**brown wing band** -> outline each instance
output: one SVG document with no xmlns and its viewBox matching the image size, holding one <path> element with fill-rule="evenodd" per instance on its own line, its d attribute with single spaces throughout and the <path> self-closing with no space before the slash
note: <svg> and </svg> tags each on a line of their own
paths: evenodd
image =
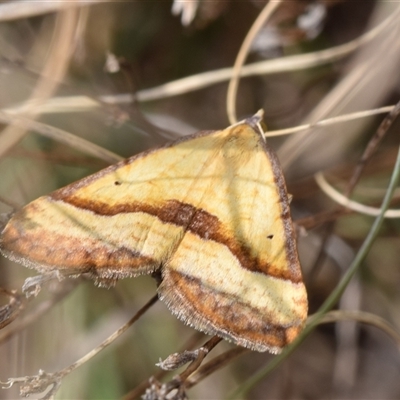
<svg viewBox="0 0 400 400">
<path fill-rule="evenodd" d="M 73 195 L 65 195 L 62 189 L 50 195 L 51 199 L 58 201 L 62 201 L 80 209 L 87 210 L 99 215 L 106 216 L 111 216 L 123 213 L 143 212 L 156 217 L 163 222 L 181 226 L 205 240 L 212 240 L 228 247 L 231 252 L 239 261 L 242 267 L 253 272 L 261 273 L 281 279 L 289 280 L 296 283 L 301 281 L 301 274 L 294 268 L 283 271 L 275 268 L 269 264 L 260 262 L 256 257 L 251 256 L 250 250 L 250 246 L 240 243 L 231 235 L 224 231 L 223 226 L 217 217 L 202 209 L 199 209 L 189 204 L 173 200 L 166 201 L 162 206 L 156 206 L 138 202 L 123 203 L 114 205 L 110 205 L 96 200 L 83 199 Z"/>
</svg>

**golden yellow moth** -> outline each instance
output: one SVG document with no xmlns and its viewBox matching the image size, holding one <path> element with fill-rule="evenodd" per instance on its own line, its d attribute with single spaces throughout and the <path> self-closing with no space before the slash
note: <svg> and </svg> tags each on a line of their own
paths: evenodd
<svg viewBox="0 0 400 400">
<path fill-rule="evenodd" d="M 307 314 L 307 296 L 301 273 L 284 178 L 277 157 L 265 142 L 260 127 L 261 114 L 256 115 L 223 130 L 200 133 L 186 137 L 164 147 L 137 155 L 29 203 L 12 217 L 0 235 L 0 251 L 11 259 L 44 273 L 56 270 L 67 275 L 88 274 L 101 284 L 111 285 L 118 279 L 160 271 L 162 280 L 157 290 L 160 297 L 179 319 L 208 334 L 214 334 L 252 350 L 278 352 L 295 338 L 304 325 Z"/>
</svg>

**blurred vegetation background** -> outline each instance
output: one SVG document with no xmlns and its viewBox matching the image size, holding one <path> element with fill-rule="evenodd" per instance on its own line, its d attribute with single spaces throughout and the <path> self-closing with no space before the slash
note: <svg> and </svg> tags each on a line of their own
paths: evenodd
<svg viewBox="0 0 400 400">
<path fill-rule="evenodd" d="M 141 1 L 1 2 L 0 7 L 0 120 L 3 130 L 0 134 L 0 213 L 12 212 L 10 204 L 19 206 L 100 169 L 118 159 L 100 152 L 94 144 L 125 158 L 197 130 L 221 129 L 229 125 L 226 109 L 228 80 L 240 46 L 266 2 L 253 0 L 229 1 Z M 397 2 L 323 0 L 313 1 L 283 1 L 264 25 L 253 42 L 246 64 L 266 62 L 262 71 L 241 79 L 236 102 L 239 120 L 263 108 L 269 130 L 283 129 L 399 102 L 400 12 Z M 400 327 L 400 261 L 399 219 L 387 219 L 368 255 L 336 305 L 340 317 L 347 309 L 355 312 L 349 320 L 323 324 L 313 331 L 296 351 L 246 395 L 248 399 L 400 399 L 400 367 L 398 331 Z M 385 115 L 379 114 L 323 127 L 317 125 L 297 134 L 268 138 L 284 166 L 289 193 L 293 194 L 292 213 L 298 227 L 300 257 L 310 302 L 310 314 L 314 313 L 336 286 L 350 264 L 373 223 L 374 217 L 342 209 L 315 184 L 314 173 L 323 172 L 327 180 L 343 194 L 354 169 Z M 124 323 L 155 294 L 156 284 L 150 276 L 121 281 L 111 290 L 97 288 L 89 281 L 50 283 L 0 334 L 0 380 L 37 374 L 40 369 L 55 373 L 84 355 Z M 155 364 L 172 353 L 183 350 L 194 334 L 199 346 L 208 338 L 183 325 L 159 302 L 113 344 L 63 380 L 56 399 L 99 399 L 132 398 L 130 391 L 159 371 Z M 187 391 L 190 399 L 222 399 L 272 361 L 275 355 L 246 352 Z M 351 195 L 354 200 L 379 208 L 396 159 L 400 124 L 395 120 Z M 0 257 L 0 287 L 20 293 L 24 280 L 35 272 Z M 18 385 L 0 392 L 0 399 L 18 398 Z M 210 359 L 234 347 L 223 341 L 211 352 Z M 66 144 L 65 131 L 90 142 L 81 146 L 75 139 Z M 396 329 L 388 335 L 381 327 L 378 316 Z M 359 323 L 360 311 L 369 312 L 369 324 Z M 1 294 L 4 315 L 11 298 Z M 394 209 L 400 198 L 397 192 L 391 204 Z"/>
</svg>

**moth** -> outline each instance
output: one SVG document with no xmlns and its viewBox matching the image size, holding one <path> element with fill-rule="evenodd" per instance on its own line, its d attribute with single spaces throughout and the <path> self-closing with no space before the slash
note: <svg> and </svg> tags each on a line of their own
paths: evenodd
<svg viewBox="0 0 400 400">
<path fill-rule="evenodd" d="M 139 154 L 31 202 L 14 214 L 0 235 L 0 252 L 11 259 L 44 274 L 55 271 L 68 276 L 88 275 L 101 285 L 110 286 L 120 279 L 158 272 L 162 278 L 157 290 L 159 297 L 178 318 L 196 329 L 222 338 L 253 350 L 277 353 L 297 336 L 304 325 L 307 314 L 307 296 L 301 273 L 285 181 L 277 157 L 265 141 L 260 124 L 263 115 L 258 114 L 223 130 L 201 132 L 181 139 L 163 147 Z"/>
</svg>

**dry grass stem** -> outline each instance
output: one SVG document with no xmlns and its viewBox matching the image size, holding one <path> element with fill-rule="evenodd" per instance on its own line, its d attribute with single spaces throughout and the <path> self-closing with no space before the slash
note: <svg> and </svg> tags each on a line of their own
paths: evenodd
<svg viewBox="0 0 400 400">
<path fill-rule="evenodd" d="M 227 112 L 229 123 L 233 124 L 237 122 L 236 111 L 236 98 L 239 84 L 240 72 L 250 50 L 251 45 L 254 39 L 266 22 L 280 5 L 283 2 L 280 0 L 276 0 L 274 1 L 269 1 L 265 6 L 257 18 L 248 32 L 237 55 L 233 68 L 232 75 L 229 82 L 227 93 L 227 98 L 226 102 Z"/>
<path fill-rule="evenodd" d="M 144 314 L 158 301 L 158 295 L 155 295 L 125 324 L 111 335 L 98 346 L 92 350 L 80 359 L 66 368 L 59 372 L 63 376 L 64 376 L 70 373 L 74 370 L 78 368 L 88 361 L 113 342 L 118 338 Z"/>
<path fill-rule="evenodd" d="M 391 105 L 374 109 L 345 114 L 335 117 L 325 119 L 318 121 L 314 123 L 306 124 L 299 125 L 294 127 L 276 130 L 273 130 L 266 132 L 266 136 L 269 137 L 283 136 L 307 130 L 314 128 L 327 126 L 352 121 L 358 119 L 370 117 L 372 116 L 390 112 L 395 108 L 395 105 Z"/>
<path fill-rule="evenodd" d="M 29 110 L 25 111 L 24 116 L 32 118 L 38 114 L 36 107 L 51 97 L 59 84 L 65 76 L 71 56 L 74 50 L 76 27 L 77 22 L 79 18 L 79 13 L 78 9 L 66 9 L 58 14 L 51 48 L 49 51 L 49 57 L 44 65 L 37 84 L 32 91 L 30 99 L 34 104 Z M 3 156 L 25 136 L 30 127 L 28 118 L 21 124 L 15 126 L 13 121 L 1 134 L 0 139 L 0 158 Z"/>
<path fill-rule="evenodd" d="M 122 157 L 104 148 L 73 134 L 66 131 L 50 125 L 35 121 L 26 117 L 18 115 L 12 115 L 8 113 L 0 111 L 0 121 L 3 123 L 9 123 L 16 127 L 21 127 L 21 128 L 29 126 L 29 129 L 35 131 L 45 137 L 50 138 L 60 143 L 62 143 L 86 154 L 100 159 L 110 164 L 113 164 L 123 159 Z"/>
<path fill-rule="evenodd" d="M 392 324 L 391 324 L 383 318 L 377 315 L 368 312 L 356 310 L 357 311 L 349 310 L 339 310 L 341 311 L 334 310 L 336 311 L 331 311 L 326 314 L 325 315 L 320 322 L 320 324 L 330 323 L 334 322 L 350 320 L 359 322 L 374 326 L 379 329 L 383 331 L 392 338 L 395 342 L 400 352 L 400 332 L 394 328 Z"/>
<path fill-rule="evenodd" d="M 322 172 L 318 172 L 315 176 L 315 180 L 318 185 L 323 192 L 332 200 L 338 204 L 353 211 L 366 215 L 373 216 L 378 216 L 380 213 L 380 209 L 362 204 L 353 200 L 351 200 L 347 197 L 339 192 L 330 185 L 325 178 Z M 388 209 L 383 216 L 386 218 L 400 218 L 400 210 L 394 209 Z"/>
<path fill-rule="evenodd" d="M 331 116 L 343 115 L 344 111 L 351 112 L 358 110 L 375 108 L 383 99 L 393 83 L 390 79 L 383 81 L 381 76 L 393 77 L 394 71 L 397 71 L 400 58 L 400 43 L 393 37 L 399 28 L 400 14 L 399 7 L 394 7 L 393 12 L 394 17 L 388 20 L 383 29 L 382 41 L 378 44 L 372 42 L 362 48 L 353 62 L 353 66 L 318 104 L 306 118 L 307 122 L 312 124 Z M 327 138 L 323 137 L 329 135 L 329 130 L 325 130 L 325 135 L 318 134 L 319 138 L 314 138 L 317 134 L 315 130 L 310 130 L 291 136 L 283 145 L 278 152 L 284 170 L 288 169 L 306 150 L 309 155 L 308 159 L 309 163 L 317 164 L 317 160 L 321 162 L 318 157 L 324 157 L 317 151 Z M 329 158 L 333 160 L 336 155 L 335 152 L 339 153 L 355 138 L 348 134 L 331 143 Z M 353 127 L 352 134 L 363 132 L 361 123 L 356 131 Z M 369 95 L 374 92 L 374 96 Z"/>
<path fill-rule="evenodd" d="M 21 318 L 16 321 L 10 326 L 0 333 L 0 344 L 12 338 L 16 334 L 22 331 L 32 324 L 38 321 L 38 319 L 52 309 L 56 304 L 62 300 L 79 284 L 79 280 L 71 279 L 57 286 L 57 291 L 52 293 L 51 298 L 38 304 L 34 309 L 30 310 Z M 26 309 L 27 304 L 30 300 L 23 296 L 21 296 L 21 302 L 23 302 L 23 308 Z"/>
<path fill-rule="evenodd" d="M 150 385 L 150 381 L 151 380 L 147 379 L 143 381 L 132 390 L 128 393 L 123 396 L 123 400 L 133 400 L 140 397 Z M 186 350 L 190 350 L 196 347 L 204 335 L 199 332 L 195 332 L 188 340 L 186 343 L 184 343 L 178 352 L 180 353 Z M 159 369 L 153 376 L 155 380 L 159 381 L 170 372 L 166 370 Z"/>
<path fill-rule="evenodd" d="M 239 72 L 239 77 L 247 77 L 257 75 L 263 75 L 293 71 L 314 67 L 335 61 L 350 54 L 379 35 L 390 23 L 398 17 L 400 10 L 397 9 L 381 23 L 359 37 L 344 44 L 319 51 L 303 54 L 286 56 L 281 58 L 262 61 L 242 66 Z M 231 79 L 235 68 L 224 68 L 218 70 L 200 73 L 183 78 L 152 88 L 140 90 L 134 94 L 103 95 L 99 97 L 100 101 L 111 105 L 116 104 L 130 104 L 135 99 L 140 102 L 152 101 L 189 93 Z M 41 114 L 51 113 L 78 112 L 99 107 L 99 102 L 86 96 L 66 96 L 49 98 L 46 102 L 38 105 L 36 101 L 28 100 L 21 105 L 2 110 L 13 113 L 27 112 L 34 105 Z M 327 119 L 313 124 L 305 124 L 297 127 L 271 131 L 273 136 L 284 135 L 308 129 L 318 125 L 324 125 L 353 119 L 390 111 L 390 106 L 372 110 L 349 114 L 349 119 L 345 115 Z"/>
<path fill-rule="evenodd" d="M 64 10 L 73 7 L 81 7 L 103 2 L 103 0 L 69 0 L 71 1 L 47 2 L 42 1 L 40 2 L 18 2 L 10 1 L 0 4 L 0 21 L 8 21 L 32 17 Z"/>
<path fill-rule="evenodd" d="M 44 371 L 40 371 L 38 375 L 34 376 L 14 378 L 9 378 L 7 382 L 2 382 L 4 388 L 11 388 L 16 383 L 21 384 L 21 395 L 27 396 L 45 391 L 51 385 L 50 396 L 48 392 L 42 399 L 52 398 L 60 386 L 63 378 L 67 375 L 87 362 L 96 355 L 113 342 L 120 336 L 135 322 L 157 302 L 159 296 L 155 295 L 125 324 L 95 348 L 75 362 L 62 370 L 54 373 L 45 373 Z"/>
<path fill-rule="evenodd" d="M 236 358 L 241 355 L 249 352 L 251 350 L 241 347 L 235 347 L 214 358 L 205 364 L 200 367 L 194 374 L 187 379 L 186 388 L 188 389 L 196 385 L 213 373 L 219 370 L 230 363 Z"/>
<path fill-rule="evenodd" d="M 346 190 L 345 196 L 349 197 L 360 178 L 363 170 L 366 165 L 374 154 L 378 148 L 379 144 L 380 144 L 395 120 L 398 116 L 400 112 L 400 103 L 399 101 L 381 123 L 377 130 L 375 134 L 370 140 L 354 172 Z"/>
<path fill-rule="evenodd" d="M 14 291 L 10 291 L 4 288 L 0 288 L 0 295 L 6 296 L 10 299 L 8 303 L 4 306 L 0 307 L 0 329 L 2 329 L 8 325 L 16 319 L 23 310 L 25 306 L 25 298 Z"/>
</svg>

